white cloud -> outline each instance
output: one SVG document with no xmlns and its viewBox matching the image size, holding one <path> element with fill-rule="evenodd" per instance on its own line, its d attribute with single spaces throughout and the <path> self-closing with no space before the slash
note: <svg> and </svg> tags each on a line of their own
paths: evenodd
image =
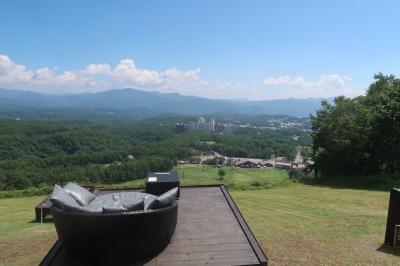
<svg viewBox="0 0 400 266">
<path fill-rule="evenodd" d="M 175 68 L 171 68 L 161 73 L 161 76 L 168 79 L 175 79 L 179 78 L 179 79 L 183 78 L 184 79 L 197 79 L 199 78 L 200 70 L 198 68 L 194 70 L 184 71 L 180 71 Z"/>
<path fill-rule="evenodd" d="M 7 56 L 5 55 L 0 55 L 0 82 L 3 83 L 25 82 L 31 80 L 34 75 L 31 71 L 26 70 L 26 67 L 22 65 L 16 64 Z"/>
<path fill-rule="evenodd" d="M 102 63 L 104 64 L 92 64 L 88 65 L 85 69 L 85 72 L 90 75 L 108 74 L 111 73 L 111 66 L 108 64 Z"/>
<path fill-rule="evenodd" d="M 137 68 L 132 59 L 122 59 L 112 72 L 110 77 L 126 82 L 131 82 L 136 85 L 142 85 L 157 84 L 161 82 L 160 75 L 157 71 L 153 71 L 142 69 Z"/>
<path fill-rule="evenodd" d="M 336 74 L 331 74 L 327 75 L 322 75 L 318 80 L 307 80 L 301 76 L 294 76 L 284 75 L 276 77 L 269 77 L 263 80 L 262 82 L 265 87 L 271 89 L 268 91 L 277 95 L 282 95 L 279 97 L 292 97 L 297 98 L 302 96 L 305 97 L 330 97 L 339 95 L 354 96 L 358 93 L 348 84 L 351 79 L 348 77 Z"/>
<path fill-rule="evenodd" d="M 45 67 L 34 70 L 27 70 L 27 68 L 14 62 L 7 55 L 0 55 L 0 87 L 19 89 L 33 89 L 38 91 L 55 93 L 88 91 L 95 92 L 105 90 L 132 87 L 144 90 L 157 90 L 163 92 L 176 91 L 191 94 L 188 89 L 203 82 L 199 78 L 200 69 L 181 71 L 175 68 L 171 68 L 161 72 L 138 68 L 132 59 L 123 59 L 114 67 L 106 63 L 94 64 L 89 64 L 85 68 L 78 70 L 67 70 L 57 74 L 54 68 Z M 179 87 L 184 88 L 179 91 Z"/>
<path fill-rule="evenodd" d="M 43 68 L 38 69 L 35 71 L 35 75 L 34 78 L 40 80 L 48 80 L 52 78 L 54 74 L 52 70 L 47 67 L 45 67 Z"/>
<path fill-rule="evenodd" d="M 56 83 L 63 84 L 75 82 L 80 82 L 80 84 L 83 80 L 84 79 L 79 79 L 78 81 L 78 74 L 74 72 L 70 71 L 66 71 L 61 74 L 62 75 L 57 76 L 57 79 L 55 80 L 59 81 Z"/>
<path fill-rule="evenodd" d="M 138 67 L 133 60 L 128 58 L 120 60 L 115 66 L 105 63 L 90 64 L 81 69 L 60 71 L 55 67 L 45 67 L 30 70 L 25 66 L 14 62 L 7 55 L 0 55 L 0 87 L 15 89 L 32 90 L 49 93 L 86 92 L 94 92 L 131 87 L 147 91 L 176 92 L 186 95 L 193 95 L 212 98 L 239 99 L 245 98 L 255 100 L 292 97 L 296 98 L 315 97 L 328 97 L 343 94 L 348 95 L 354 93 L 348 84 L 349 78 L 334 74 L 321 76 L 318 80 L 309 81 L 300 76 L 290 76 L 268 77 L 260 83 L 252 84 L 243 84 L 217 80 L 209 82 L 201 77 L 201 72 L 199 68 L 183 71 L 173 67 L 162 71 L 149 70 Z"/>
</svg>

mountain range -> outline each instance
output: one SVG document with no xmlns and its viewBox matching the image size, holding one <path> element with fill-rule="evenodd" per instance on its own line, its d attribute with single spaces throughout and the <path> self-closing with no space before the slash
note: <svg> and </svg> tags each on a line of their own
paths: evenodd
<svg viewBox="0 0 400 266">
<path fill-rule="evenodd" d="M 137 118 L 144 118 L 167 113 L 183 115 L 222 114 L 226 114 L 230 113 L 254 115 L 265 114 L 269 114 L 273 115 L 278 114 L 300 117 L 305 117 L 314 112 L 319 108 L 322 99 L 318 98 L 298 99 L 285 99 L 254 101 L 242 101 L 210 99 L 192 96 L 186 96 L 176 93 L 169 93 L 149 92 L 128 88 L 126 89 L 118 89 L 95 93 L 87 93 L 60 95 L 53 95 L 27 91 L 0 89 L 0 112 L 36 109 L 42 110 L 52 108 L 74 108 L 90 110 L 111 110 L 130 111 L 136 114 Z"/>
</svg>

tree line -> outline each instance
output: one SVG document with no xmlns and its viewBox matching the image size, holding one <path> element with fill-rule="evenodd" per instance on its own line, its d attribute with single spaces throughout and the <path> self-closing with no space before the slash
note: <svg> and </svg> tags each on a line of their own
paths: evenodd
<svg viewBox="0 0 400 266">
<path fill-rule="evenodd" d="M 400 170 L 400 80 L 392 75 L 379 74 L 374 76 L 375 80 L 369 87 L 365 96 L 360 96 L 353 98 L 337 97 L 332 104 L 324 100 L 320 109 L 315 116 L 311 116 L 313 144 L 313 155 L 315 162 L 315 173 L 320 176 L 355 175 L 372 175 L 384 173 L 397 174 Z"/>
</svg>

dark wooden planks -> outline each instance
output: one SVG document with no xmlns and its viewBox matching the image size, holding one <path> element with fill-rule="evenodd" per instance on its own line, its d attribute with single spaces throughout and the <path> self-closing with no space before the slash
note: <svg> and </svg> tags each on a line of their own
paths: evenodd
<svg viewBox="0 0 400 266">
<path fill-rule="evenodd" d="M 222 264 L 226 265 L 249 264 L 259 264 L 259 260 L 254 253 L 244 233 L 230 207 L 220 187 L 188 188 L 182 189 L 179 205 L 178 225 L 173 238 L 169 246 L 157 258 L 157 265 L 166 265 L 169 263 L 174 265 L 201 264 Z"/>
<path fill-rule="evenodd" d="M 259 260 L 262 265 L 267 265 L 268 261 L 267 257 L 266 256 L 259 245 L 255 237 L 248 226 L 245 220 L 241 214 L 235 203 L 224 186 L 221 186 L 221 189 L 228 203 L 232 210 L 232 211 L 237 219 L 253 249 Z"/>
<path fill-rule="evenodd" d="M 157 257 L 141 262 L 132 263 L 132 265 L 248 265 L 267 265 L 267 260 L 265 256 L 229 194 L 223 186 L 203 186 L 201 187 L 185 187 L 181 189 L 181 196 L 179 202 L 179 210 L 177 227 L 173 237 L 170 243 L 165 250 L 160 253 Z M 44 260 L 42 265 L 84 265 L 70 257 L 62 248 L 58 241 Z M 101 194 L 110 192 L 102 190 Z"/>
</svg>

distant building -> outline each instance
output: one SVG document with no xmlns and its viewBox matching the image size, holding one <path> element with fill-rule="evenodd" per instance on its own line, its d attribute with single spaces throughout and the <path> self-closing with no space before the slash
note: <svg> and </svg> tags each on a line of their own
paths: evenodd
<svg viewBox="0 0 400 266">
<path fill-rule="evenodd" d="M 189 122 L 188 124 L 178 123 L 177 123 L 176 127 L 176 131 L 179 132 L 183 132 L 184 130 L 193 131 L 197 131 L 218 132 L 222 132 L 227 135 L 233 134 L 232 133 L 235 127 L 235 125 L 231 124 L 230 123 L 226 124 L 217 123 L 215 119 L 213 117 L 208 123 L 204 117 L 199 117 L 198 121 L 196 122 Z M 186 126 L 186 128 L 183 127 Z"/>
<path fill-rule="evenodd" d="M 214 132 L 215 128 L 215 125 L 216 123 L 214 118 L 212 118 L 210 122 L 209 124 L 208 122 L 208 131 Z"/>
<path fill-rule="evenodd" d="M 292 168 L 295 169 L 305 169 L 306 167 L 306 165 L 302 163 L 292 163 Z"/>
<path fill-rule="evenodd" d="M 190 132 L 191 131 L 196 131 L 197 130 L 196 126 L 198 125 L 194 122 L 189 122 L 188 127 Z"/>
<path fill-rule="evenodd" d="M 258 162 L 248 159 L 246 160 L 240 160 L 236 161 L 233 163 L 236 167 L 247 168 L 254 168 L 259 167 L 259 166 Z"/>
<path fill-rule="evenodd" d="M 275 165 L 275 161 L 269 160 L 264 160 L 260 162 L 259 161 L 259 165 L 262 167 L 274 167 Z"/>
<path fill-rule="evenodd" d="M 187 132 L 189 129 L 188 125 L 184 123 L 178 122 L 177 124 L 176 122 L 175 128 L 175 132 L 180 133 Z"/>
<path fill-rule="evenodd" d="M 286 162 L 275 162 L 275 168 L 280 169 L 291 169 L 292 167 L 292 163 Z"/>
<path fill-rule="evenodd" d="M 199 117 L 197 124 L 197 130 L 202 131 L 206 131 L 207 129 L 207 125 L 206 121 L 204 117 Z"/>
<path fill-rule="evenodd" d="M 234 125 L 229 123 L 227 124 L 225 124 L 224 127 L 224 134 L 229 135 L 233 133 Z"/>
<path fill-rule="evenodd" d="M 224 132 L 225 128 L 224 124 L 218 123 L 217 122 L 214 126 L 214 132 Z"/>
</svg>

